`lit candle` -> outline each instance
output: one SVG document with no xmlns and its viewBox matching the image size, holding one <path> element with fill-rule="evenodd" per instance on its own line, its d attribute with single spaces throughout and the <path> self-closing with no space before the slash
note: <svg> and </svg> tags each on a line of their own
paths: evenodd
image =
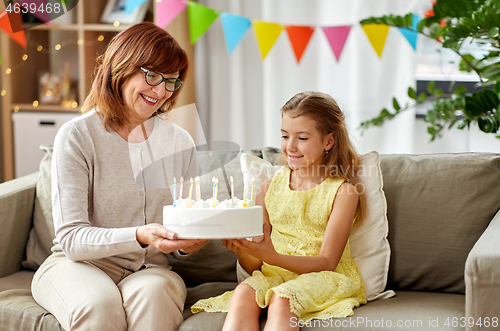
<svg viewBox="0 0 500 331">
<path fill-rule="evenodd" d="M 200 178 L 198 175 L 195 179 L 196 184 L 197 200 L 198 201 L 200 201 L 201 197 L 200 182 Z"/>
<path fill-rule="evenodd" d="M 191 198 L 192 200 L 193 184 L 193 180 L 191 177 L 190 182 L 189 196 L 188 207 L 191 207 L 192 205 Z"/>
<path fill-rule="evenodd" d="M 182 199 L 183 194 L 183 190 L 184 180 L 182 176 L 180 179 L 180 194 L 179 198 Z"/>
<path fill-rule="evenodd" d="M 253 201 L 254 197 L 254 185 L 255 179 L 256 178 L 252 177 L 252 181 L 251 192 L 251 199 L 249 199 Z"/>
<path fill-rule="evenodd" d="M 174 187 L 173 198 L 173 205 L 175 208 L 176 204 L 176 179 L 174 176 L 174 184 L 173 189 Z"/>
<path fill-rule="evenodd" d="M 243 203 L 243 207 L 246 207 L 246 195 L 247 187 L 245 182 L 244 184 L 244 192 Z"/>
<path fill-rule="evenodd" d="M 214 205 L 215 203 L 216 198 L 217 200 L 218 190 L 218 180 L 216 177 L 215 182 L 215 194 Z"/>
<path fill-rule="evenodd" d="M 232 176 L 230 177 L 231 183 L 231 201 L 234 202 L 234 181 Z"/>
<path fill-rule="evenodd" d="M 212 207 L 215 207 L 215 202 L 216 188 L 215 177 L 212 178 L 213 188 L 212 203 Z"/>
</svg>

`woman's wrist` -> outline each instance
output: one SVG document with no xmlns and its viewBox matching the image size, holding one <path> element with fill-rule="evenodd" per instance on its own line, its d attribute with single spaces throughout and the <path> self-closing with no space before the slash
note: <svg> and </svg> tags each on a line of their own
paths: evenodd
<svg viewBox="0 0 500 331">
<path fill-rule="evenodd" d="M 138 226 L 136 230 L 136 239 L 141 246 L 142 248 L 146 248 L 149 244 L 147 243 L 146 239 L 143 234 L 142 232 L 143 226 Z"/>
</svg>

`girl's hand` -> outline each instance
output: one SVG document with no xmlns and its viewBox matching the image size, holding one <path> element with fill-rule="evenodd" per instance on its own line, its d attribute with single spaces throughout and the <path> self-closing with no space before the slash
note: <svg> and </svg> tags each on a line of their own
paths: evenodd
<svg viewBox="0 0 500 331">
<path fill-rule="evenodd" d="M 277 253 L 271 241 L 270 235 L 271 233 L 271 227 L 269 223 L 265 222 L 263 226 L 263 230 L 264 234 L 263 239 L 259 241 L 249 241 L 245 239 L 241 240 L 230 240 L 232 245 L 236 246 L 236 250 L 232 249 L 235 252 L 240 251 L 250 255 L 262 261 L 270 263 L 268 261 L 272 260 Z"/>
<path fill-rule="evenodd" d="M 181 250 L 187 253 L 197 250 L 204 246 L 207 240 L 191 239 L 176 239 L 176 233 L 167 229 L 162 224 L 152 223 L 137 228 L 136 233 L 136 237 L 139 244 L 145 248 L 146 246 L 151 245 L 166 254 L 176 250 Z"/>
<path fill-rule="evenodd" d="M 206 240 L 201 240 L 198 242 L 192 245 L 182 249 L 180 250 L 184 253 L 192 253 L 199 250 L 205 246 L 208 241 L 208 239 L 204 239 Z"/>
</svg>

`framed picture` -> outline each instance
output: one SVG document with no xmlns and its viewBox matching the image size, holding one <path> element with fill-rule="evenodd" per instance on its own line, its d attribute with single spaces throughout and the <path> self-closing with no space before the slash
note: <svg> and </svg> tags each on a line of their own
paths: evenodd
<svg viewBox="0 0 500 331">
<path fill-rule="evenodd" d="M 130 14 L 125 13 L 125 6 L 126 0 L 108 0 L 108 1 L 101 17 L 101 22 L 106 23 L 113 23 L 117 21 L 123 24 L 132 24 L 137 23 L 143 21 L 146 14 L 150 5 L 150 1 L 149 0 L 140 6 L 136 7 Z"/>
</svg>

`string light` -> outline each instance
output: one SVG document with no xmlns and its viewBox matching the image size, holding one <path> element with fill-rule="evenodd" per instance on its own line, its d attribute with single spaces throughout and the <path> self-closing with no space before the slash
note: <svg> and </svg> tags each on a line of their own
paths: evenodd
<svg viewBox="0 0 500 331">
<path fill-rule="evenodd" d="M 50 53 L 50 51 L 45 51 L 43 45 L 38 45 L 36 48 L 37 51 L 40 52 L 44 51 L 46 53 Z M 78 102 L 74 101 L 69 105 L 73 108 L 77 108 L 79 106 Z M 37 99 L 32 102 L 33 107 L 37 107 L 41 104 Z M 105 36 L 101 34 L 97 39 L 99 43 L 105 40 Z M 83 39 L 78 39 L 77 42 L 78 45 L 83 45 L 86 41 Z M 58 43 L 54 47 L 55 50 L 58 51 L 62 48 L 62 45 Z M 8 92 L 5 90 L 0 90 L 0 96 L 5 96 Z M 14 112 L 20 112 L 20 106 L 14 106 L 13 109 Z M 24 54 L 22 57 L 22 60 L 25 61 L 29 58 L 28 54 Z M 5 72 L 7 74 L 12 74 L 12 68 L 7 68 Z M 112 24 L 117 27 L 121 24 L 119 21 L 116 21 Z M 48 96 L 52 95 L 53 92 L 49 90 L 45 94 Z M 71 41 L 66 41 L 62 44 L 71 44 Z M 89 42 L 88 47 L 96 43 Z M 24 66 L 20 64 L 13 69 L 16 69 L 21 66 Z M 156 0 L 157 2 L 161 2 L 161 0 Z"/>
<path fill-rule="evenodd" d="M 112 24 L 116 27 L 118 27 L 120 24 L 120 22 L 118 21 L 116 21 Z"/>
</svg>

